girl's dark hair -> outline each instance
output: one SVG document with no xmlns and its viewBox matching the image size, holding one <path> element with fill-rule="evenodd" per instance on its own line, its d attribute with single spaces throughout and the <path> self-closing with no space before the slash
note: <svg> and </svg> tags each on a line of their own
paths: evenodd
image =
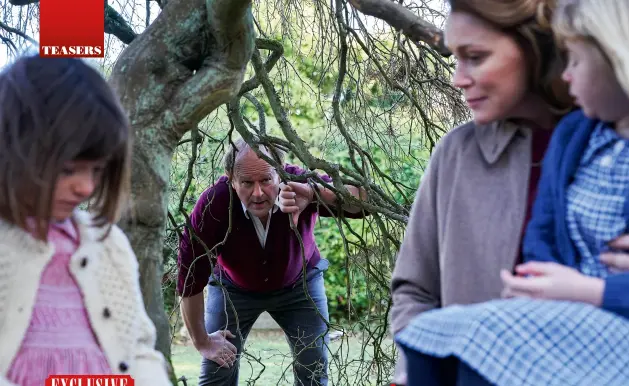
<svg viewBox="0 0 629 386">
<path fill-rule="evenodd" d="M 553 111 L 559 115 L 567 113 L 574 107 L 573 101 L 568 92 L 568 86 L 560 77 L 566 63 L 565 56 L 556 43 L 551 25 L 551 21 L 556 7 L 556 0 L 448 0 L 452 12 L 460 12 L 471 13 L 513 37 L 524 53 L 529 71 L 529 80 L 531 90 L 541 96 Z"/>
<path fill-rule="evenodd" d="M 26 56 L 17 60 L 0 74 L 0 218 L 27 230 L 27 218 L 33 218 L 36 222 L 36 237 L 45 241 L 48 224 L 51 218 L 54 190 L 58 176 L 67 162 L 79 160 L 107 160 L 100 182 L 90 200 L 90 209 L 94 216 L 94 225 L 102 226 L 115 223 L 128 196 L 130 181 L 130 164 L 131 134 L 129 122 L 115 94 L 101 75 L 82 60 L 61 58 L 41 58 L 37 56 Z"/>
</svg>

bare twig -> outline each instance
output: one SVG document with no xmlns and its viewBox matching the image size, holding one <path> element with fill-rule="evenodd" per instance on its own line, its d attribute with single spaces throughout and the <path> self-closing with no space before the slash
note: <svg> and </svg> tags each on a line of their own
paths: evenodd
<svg viewBox="0 0 629 386">
<path fill-rule="evenodd" d="M 121 41 L 126 44 L 130 44 L 137 36 L 127 21 L 113 8 L 110 5 L 106 4 L 105 11 L 105 33 L 111 34 L 117 37 Z M 148 5 L 147 7 L 147 17 L 148 15 Z M 147 19 L 147 27 L 148 25 L 148 17 Z"/>
<path fill-rule="evenodd" d="M 416 42 L 424 42 L 444 56 L 451 56 L 450 51 L 445 47 L 442 31 L 433 25 L 423 20 L 407 8 L 400 4 L 389 0 L 349 0 L 349 3 L 360 12 L 383 20 L 396 29 L 401 31 L 412 40 Z"/>
<path fill-rule="evenodd" d="M 30 43 L 34 45 L 38 45 L 38 42 L 23 32 L 15 28 L 9 26 L 2 22 L 0 22 L 0 28 L 8 32 L 16 35 L 26 40 Z"/>
</svg>

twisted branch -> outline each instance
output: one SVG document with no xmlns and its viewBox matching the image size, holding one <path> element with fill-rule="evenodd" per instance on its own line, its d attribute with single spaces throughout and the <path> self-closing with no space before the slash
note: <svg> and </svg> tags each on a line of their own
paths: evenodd
<svg viewBox="0 0 629 386">
<path fill-rule="evenodd" d="M 9 26 L 2 22 L 0 22 L 0 28 L 1 28 L 9 33 L 14 34 L 26 40 L 32 44 L 34 45 L 38 45 L 38 42 L 23 32 L 15 28 Z"/>
<path fill-rule="evenodd" d="M 445 57 L 452 55 L 445 45 L 442 31 L 433 25 L 423 20 L 401 4 L 388 0 L 349 0 L 349 3 L 357 10 L 364 14 L 372 16 L 382 20 L 386 22 L 394 28 L 401 31 L 414 42 L 424 42 Z"/>
</svg>

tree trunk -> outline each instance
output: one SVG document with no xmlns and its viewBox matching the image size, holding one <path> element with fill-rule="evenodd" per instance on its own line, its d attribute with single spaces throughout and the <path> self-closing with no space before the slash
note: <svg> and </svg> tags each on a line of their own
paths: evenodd
<svg viewBox="0 0 629 386">
<path fill-rule="evenodd" d="M 254 34 L 251 13 L 251 0 L 170 0 L 156 20 L 124 50 L 115 65 L 110 79 L 130 117 L 134 135 L 132 167 L 132 200 L 131 217 L 120 224 L 127 234 L 140 262 L 140 280 L 147 311 L 157 329 L 157 349 L 170 359 L 170 330 L 161 292 L 163 239 L 167 218 L 168 188 L 171 161 L 175 147 L 183 135 L 219 106 L 228 101 L 239 91 L 254 45 Z"/>
</svg>

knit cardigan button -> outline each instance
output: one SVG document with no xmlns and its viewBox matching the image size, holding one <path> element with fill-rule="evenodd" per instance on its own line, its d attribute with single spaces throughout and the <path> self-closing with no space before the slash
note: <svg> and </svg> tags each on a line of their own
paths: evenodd
<svg viewBox="0 0 629 386">
<path fill-rule="evenodd" d="M 103 315 L 105 318 L 109 318 L 111 317 L 111 313 L 109 309 L 110 308 L 105 307 L 103 311 Z"/>
<path fill-rule="evenodd" d="M 88 262 L 88 261 L 87 257 L 83 257 L 80 262 L 80 266 L 82 267 L 86 267 L 86 266 Z"/>
<path fill-rule="evenodd" d="M 128 365 L 124 362 L 120 362 L 119 366 L 119 370 L 122 372 L 126 372 L 128 369 Z"/>
</svg>

